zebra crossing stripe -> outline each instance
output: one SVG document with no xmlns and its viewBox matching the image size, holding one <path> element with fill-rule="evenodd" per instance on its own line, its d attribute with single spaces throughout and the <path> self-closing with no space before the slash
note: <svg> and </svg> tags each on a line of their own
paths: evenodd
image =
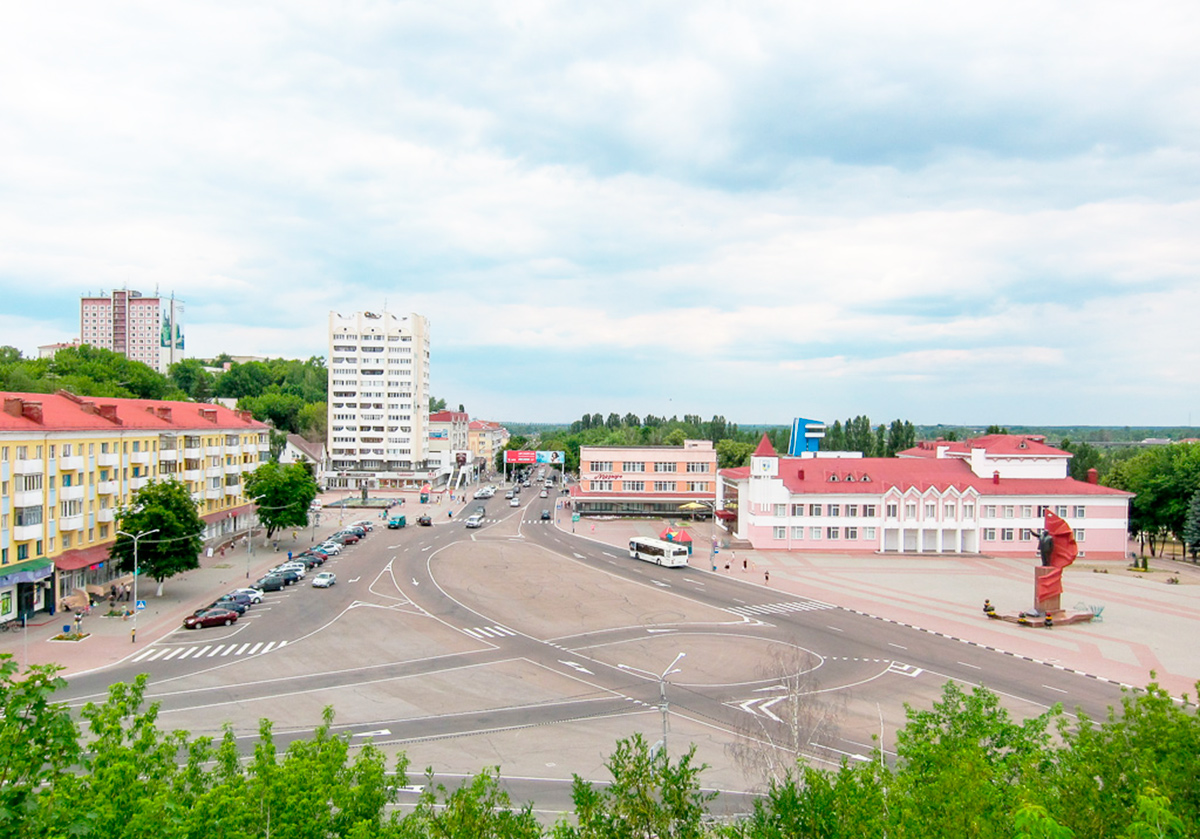
<svg viewBox="0 0 1200 839">
<path fill-rule="evenodd" d="M 503 626 L 497 625 L 491 628 L 501 635 L 511 636 L 515 636 L 517 633 Z"/>
<path fill-rule="evenodd" d="M 251 644 L 248 642 L 241 646 L 235 654 L 236 655 L 240 655 L 245 652 L 246 649 L 250 647 Z"/>
<path fill-rule="evenodd" d="M 470 629 L 463 628 L 462 632 L 463 631 L 475 638 L 481 640 L 481 636 L 474 631 Z"/>
<path fill-rule="evenodd" d="M 218 652 L 224 648 L 225 644 L 221 644 L 214 647 L 211 652 L 209 652 L 207 657 L 211 657 L 216 656 Z"/>
<path fill-rule="evenodd" d="M 164 656 L 162 660 L 166 661 L 171 659 L 175 656 L 180 652 L 182 648 L 175 648 L 169 652 Z"/>
<path fill-rule="evenodd" d="M 263 642 L 258 642 L 253 648 L 249 650 L 248 655 L 252 655 L 256 653 L 263 644 Z"/>
<path fill-rule="evenodd" d="M 221 658 L 230 655 L 234 650 L 237 645 L 236 644 L 230 644 L 228 648 L 221 654 Z"/>
<path fill-rule="evenodd" d="M 157 652 L 161 653 L 161 650 L 156 651 L 154 647 L 150 647 L 134 658 L 132 662 L 139 662 L 149 656 L 153 653 Z"/>
</svg>

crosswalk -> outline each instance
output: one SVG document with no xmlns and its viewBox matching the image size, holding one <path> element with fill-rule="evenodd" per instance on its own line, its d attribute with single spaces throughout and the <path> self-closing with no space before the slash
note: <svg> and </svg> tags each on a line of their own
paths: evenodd
<svg viewBox="0 0 1200 839">
<path fill-rule="evenodd" d="M 742 617 L 754 617 L 771 614 L 782 614 L 809 611 L 825 610 L 835 608 L 833 605 L 819 601 L 806 599 L 806 600 L 782 602 L 778 603 L 727 607 L 726 610 Z"/>
<path fill-rule="evenodd" d="M 222 644 L 196 645 L 189 648 L 185 646 L 171 646 L 151 647 L 132 659 L 136 663 L 146 663 L 171 660 L 175 661 L 223 658 L 255 655 L 286 647 L 287 641 L 253 642 Z"/>
<path fill-rule="evenodd" d="M 463 628 L 464 632 L 480 640 L 487 638 L 500 638 L 518 635 L 515 631 L 500 625 L 493 625 L 486 627 Z"/>
</svg>

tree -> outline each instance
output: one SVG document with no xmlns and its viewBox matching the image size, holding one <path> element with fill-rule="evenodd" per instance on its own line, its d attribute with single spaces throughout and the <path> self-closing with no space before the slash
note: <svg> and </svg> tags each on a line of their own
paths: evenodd
<svg viewBox="0 0 1200 839">
<path fill-rule="evenodd" d="M 537 839 L 542 836 L 541 826 L 532 810 L 532 803 L 514 810 L 509 796 L 499 785 L 499 767 L 486 768 L 450 793 L 442 784 L 434 784 L 431 769 L 413 812 L 398 823 L 400 835 L 414 839 L 433 837 L 487 839 Z"/>
<path fill-rule="evenodd" d="M 244 478 L 244 494 L 256 503 L 259 521 L 267 528 L 267 539 L 278 530 L 289 527 L 295 528 L 307 526 L 309 510 L 318 492 L 318 487 L 310 470 L 300 463 L 281 465 L 276 462 L 269 462 L 261 465 Z"/>
<path fill-rule="evenodd" d="M 1071 453 L 1072 457 L 1069 463 L 1069 476 L 1077 480 L 1087 481 L 1089 470 L 1095 468 L 1099 474 L 1103 466 L 1103 459 L 1099 450 L 1083 441 L 1073 442 L 1065 437 L 1061 442 L 1060 448 Z"/>
<path fill-rule="evenodd" d="M 164 580 L 181 572 L 199 567 L 199 554 L 203 546 L 204 523 L 199 517 L 196 506 L 186 485 L 176 480 L 152 481 L 133 495 L 130 506 L 120 511 L 117 538 L 110 550 L 110 557 L 124 571 L 135 571 L 135 542 L 132 536 L 151 531 L 158 531 L 136 542 L 137 551 L 136 562 L 140 572 L 153 578 L 159 585 L 155 596 L 161 596 Z"/>
<path fill-rule="evenodd" d="M 446 408 L 446 400 L 443 398 L 435 398 L 431 396 L 429 399 L 429 412 L 432 413 L 445 410 Z"/>
<path fill-rule="evenodd" d="M 0 835 L 17 837 L 38 835 L 33 823 L 39 818 L 39 809 L 53 799 L 53 789 L 58 780 L 71 772 L 80 755 L 78 730 L 66 704 L 51 702 L 51 693 L 66 686 L 65 680 L 56 675 L 58 667 L 53 665 L 32 665 L 18 678 L 18 667 L 11 654 L 3 653 L 0 657 Z"/>
<path fill-rule="evenodd" d="M 306 405 L 303 399 L 294 395 L 268 392 L 258 396 L 242 397 L 237 404 L 239 409 L 250 411 L 256 420 L 268 422 L 280 431 L 287 433 L 300 433 L 299 415 Z"/>
<path fill-rule="evenodd" d="M 172 365 L 169 370 L 169 378 L 176 387 L 197 401 L 205 401 L 212 391 L 213 383 L 213 376 L 204 367 L 199 359 L 185 359 Z"/>
<path fill-rule="evenodd" d="M 252 361 L 242 364 L 234 364 L 215 381 L 215 394 L 220 397 L 240 399 L 244 397 L 250 397 L 262 395 L 272 382 L 272 375 L 267 365 L 261 362 Z"/>
<path fill-rule="evenodd" d="M 1183 531 L 1183 541 L 1190 553 L 1194 562 L 1200 552 L 1200 490 L 1193 494 L 1189 504 L 1188 512 Z"/>
<path fill-rule="evenodd" d="M 1006 435 L 1010 433 L 1008 429 L 999 425 L 993 424 L 987 427 L 984 433 L 985 435 Z"/>
<path fill-rule="evenodd" d="M 750 457 L 755 448 L 755 444 L 747 442 L 740 442 L 728 438 L 717 441 L 715 448 L 717 454 L 718 468 L 722 469 L 739 467 L 747 464 Z"/>
<path fill-rule="evenodd" d="M 554 828 L 554 839 L 632 839 L 636 837 L 655 837 L 679 839 L 697 839 L 706 833 L 702 824 L 705 802 L 715 797 L 715 793 L 700 792 L 699 775 L 707 766 L 693 764 L 695 753 L 694 745 L 673 765 L 664 748 L 654 753 L 639 733 L 631 738 L 618 741 L 615 751 L 605 764 L 612 777 L 611 784 L 599 790 L 575 774 L 573 784 L 573 797 L 577 827 L 561 821 Z"/>
<path fill-rule="evenodd" d="M 297 422 L 299 426 L 299 433 L 307 440 L 311 442 L 319 442 L 325 440 L 327 436 L 328 419 L 327 402 L 308 403 L 301 408 L 297 416 Z"/>
</svg>

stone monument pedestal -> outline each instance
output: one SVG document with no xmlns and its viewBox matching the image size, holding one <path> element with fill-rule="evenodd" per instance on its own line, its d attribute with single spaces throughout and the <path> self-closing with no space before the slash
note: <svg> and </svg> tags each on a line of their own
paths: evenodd
<svg viewBox="0 0 1200 839">
<path fill-rule="evenodd" d="M 1062 613 L 1061 602 L 1061 594 L 1056 594 L 1043 600 L 1038 598 L 1039 583 L 1044 576 L 1055 573 L 1060 573 L 1059 569 L 1047 566 L 1036 566 L 1035 571 L 1034 601 L 1036 610 L 1040 613 L 1051 615 L 1057 618 Z"/>
</svg>

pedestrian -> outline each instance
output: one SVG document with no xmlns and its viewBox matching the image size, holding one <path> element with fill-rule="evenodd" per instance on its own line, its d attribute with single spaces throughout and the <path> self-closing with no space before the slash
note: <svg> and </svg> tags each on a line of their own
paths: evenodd
<svg viewBox="0 0 1200 839">
<path fill-rule="evenodd" d="M 725 568 L 726 573 L 728 573 L 730 569 L 730 562 L 726 561 L 724 568 Z"/>
<path fill-rule="evenodd" d="M 764 576 L 765 584 L 769 585 L 769 579 L 770 581 L 769 573 L 769 569 L 768 571 L 764 571 Z"/>
<path fill-rule="evenodd" d="M 114 600 L 116 596 L 117 592 L 117 584 L 113 583 L 110 587 L 110 600 Z"/>
<path fill-rule="evenodd" d="M 127 584 L 121 584 L 119 592 L 120 600 L 124 601 L 128 601 L 130 596 L 130 586 Z"/>
<path fill-rule="evenodd" d="M 115 592 L 115 585 L 109 597 L 109 608 L 110 612 L 114 610 L 116 597 Z"/>
<path fill-rule="evenodd" d="M 748 570 L 748 560 L 745 558 L 743 558 L 743 570 L 744 572 Z"/>
</svg>

